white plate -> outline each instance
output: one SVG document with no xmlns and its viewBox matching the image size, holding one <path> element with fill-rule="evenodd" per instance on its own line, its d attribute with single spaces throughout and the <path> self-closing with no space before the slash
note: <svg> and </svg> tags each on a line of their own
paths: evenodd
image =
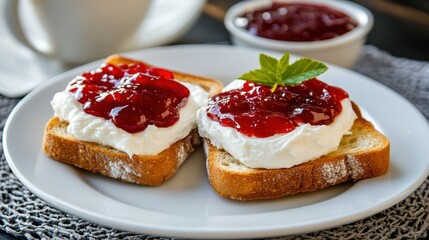
<svg viewBox="0 0 429 240">
<path fill-rule="evenodd" d="M 427 177 L 429 169 L 428 155 L 429 129 L 427 120 L 408 102 L 394 92 L 378 83 L 354 72 L 333 66 L 319 78 L 330 83 L 343 87 L 362 108 L 365 116 L 376 124 L 377 128 L 387 135 L 391 141 L 391 166 L 387 174 L 380 177 L 342 185 L 314 192 L 265 201 L 237 202 L 220 197 L 214 193 L 207 180 L 204 157 L 201 147 L 188 159 L 173 178 L 160 187 L 147 187 L 129 184 L 86 172 L 52 160 L 43 155 L 41 148 L 44 124 L 53 114 L 49 103 L 54 93 L 63 90 L 68 82 L 83 71 L 95 68 L 102 62 L 98 61 L 75 69 L 58 76 L 34 90 L 20 102 L 8 119 L 4 131 L 3 142 L 6 158 L 15 175 L 34 193 L 54 206 L 58 208 L 93 222 L 112 227 L 137 232 L 165 236 L 208 238 L 251 238 L 275 236 L 320 230 L 352 222 L 374 214 L 399 202 L 413 192 Z M 194 45 L 157 48 L 129 53 L 128 56 L 143 59 L 156 65 L 219 79 L 226 83 L 248 70 L 258 66 L 259 51 L 225 46 Z"/>
<path fill-rule="evenodd" d="M 25 94 L 43 82 L 67 70 L 67 67 L 62 65 L 57 61 L 40 55 L 34 52 L 21 43 L 20 33 L 16 31 L 18 23 L 12 14 L 12 9 L 17 7 L 21 13 L 28 18 L 34 19 L 34 14 L 26 8 L 25 1 L 20 1 L 18 6 L 16 0 L 4 0 L 0 2 L 0 58 L 8 61 L 0 61 L 0 94 L 10 97 L 17 97 Z M 189 0 L 183 1 L 161 0 L 154 0 L 148 12 L 147 16 L 134 36 L 128 42 L 124 44 L 121 51 L 126 51 L 157 46 L 173 42 L 181 36 L 188 30 L 198 17 L 206 0 Z M 45 39 L 45 36 L 37 24 L 32 24 L 35 26 L 27 26 L 38 39 Z M 30 23 L 37 23 L 37 20 L 31 20 Z"/>
</svg>

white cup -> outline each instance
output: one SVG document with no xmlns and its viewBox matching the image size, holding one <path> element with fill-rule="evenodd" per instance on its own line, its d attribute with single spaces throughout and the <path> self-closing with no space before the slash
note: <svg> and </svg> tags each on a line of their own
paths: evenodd
<svg viewBox="0 0 429 240">
<path fill-rule="evenodd" d="M 21 41 L 37 52 L 50 56 L 67 64 L 78 64 L 105 57 L 117 51 L 129 39 L 130 39 L 142 23 L 150 4 L 151 0 L 20 0 L 15 10 L 16 18 L 18 22 L 17 26 L 21 32 Z"/>
</svg>

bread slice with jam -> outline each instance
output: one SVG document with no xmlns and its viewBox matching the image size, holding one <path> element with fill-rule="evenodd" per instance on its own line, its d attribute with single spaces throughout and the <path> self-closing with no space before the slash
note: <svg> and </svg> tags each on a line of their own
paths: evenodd
<svg viewBox="0 0 429 240">
<path fill-rule="evenodd" d="M 288 195 L 313 191 L 345 182 L 383 175 L 389 167 L 390 144 L 388 139 L 369 122 L 363 118 L 358 106 L 350 100 L 349 95 L 345 90 L 320 81 L 316 77 L 329 69 L 324 63 L 308 58 L 301 58 L 290 64 L 290 56 L 287 52 L 279 59 L 260 53 L 259 58 L 260 68 L 245 73 L 226 87 L 223 92 L 210 99 L 207 108 L 200 109 L 197 114 L 197 119 L 200 135 L 204 138 L 204 142 L 209 180 L 214 190 L 221 196 L 238 200 L 272 199 Z"/>
<path fill-rule="evenodd" d="M 57 117 L 52 117 L 46 125 L 43 142 L 43 151 L 49 157 L 60 162 L 72 165 L 83 169 L 127 182 L 135 183 L 143 185 L 154 186 L 160 185 L 173 176 L 184 161 L 195 149 L 201 142 L 201 140 L 195 128 L 184 138 L 177 141 L 161 152 L 155 155 L 130 155 L 124 152 L 111 147 L 92 142 L 82 141 L 76 138 L 67 132 L 68 122 L 62 121 Z M 200 86 L 212 96 L 221 91 L 222 85 L 219 81 L 212 79 L 174 71 L 170 71 L 173 73 L 176 80 L 189 83 Z M 123 57 L 115 54 L 107 59 L 106 63 L 118 66 L 124 64 L 140 63 L 149 66 L 149 64 L 136 60 Z"/>
</svg>

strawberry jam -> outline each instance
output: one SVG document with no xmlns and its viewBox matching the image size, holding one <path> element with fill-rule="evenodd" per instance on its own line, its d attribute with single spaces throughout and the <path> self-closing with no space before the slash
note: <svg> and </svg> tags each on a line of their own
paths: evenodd
<svg viewBox="0 0 429 240">
<path fill-rule="evenodd" d="M 269 7 L 250 12 L 245 13 L 243 17 L 248 20 L 245 29 L 250 33 L 262 37 L 271 39 L 287 41 L 315 41 L 328 39 L 345 34 L 357 26 L 356 22 L 349 16 L 344 13 L 326 6 L 314 4 L 298 3 L 287 3 L 275 2 Z"/>
<path fill-rule="evenodd" d="M 166 70 L 147 66 L 142 64 L 130 64 L 117 66 L 108 64 L 105 64 L 98 69 L 94 71 L 84 73 L 73 80 L 66 89 L 74 94 L 76 98 L 82 105 L 83 109 L 86 113 L 112 121 L 118 127 L 130 133 L 142 131 L 149 125 L 154 125 L 158 127 L 168 127 L 174 124 L 179 118 L 178 110 L 186 104 L 190 93 L 186 87 L 175 81 L 172 73 Z"/>
<path fill-rule="evenodd" d="M 239 132 L 247 136 L 262 138 L 293 131 L 297 126 L 307 123 L 313 125 L 327 125 L 331 124 L 342 109 L 341 100 L 348 97 L 348 93 L 337 87 L 331 86 L 316 79 L 312 79 L 295 86 L 279 86 L 273 93 L 269 87 L 250 82 L 247 82 L 240 88 L 221 93 L 210 99 L 207 111 L 207 116 L 212 120 L 219 122 L 222 126 L 235 128 Z"/>
</svg>

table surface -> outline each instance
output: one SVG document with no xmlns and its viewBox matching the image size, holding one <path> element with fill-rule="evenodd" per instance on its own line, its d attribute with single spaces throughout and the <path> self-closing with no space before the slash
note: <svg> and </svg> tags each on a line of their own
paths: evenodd
<svg viewBox="0 0 429 240">
<path fill-rule="evenodd" d="M 394 56 L 419 60 L 429 61 L 429 19 L 429 2 L 424 0 L 420 0 L 404 1 L 400 0 L 384 1 L 356 0 L 354 1 L 367 7 L 373 12 L 375 19 L 375 25 L 368 37 L 367 44 L 370 44 L 388 52 Z M 239 0 L 227 1 L 229 0 L 209 0 L 204 11 L 198 20 L 186 34 L 173 44 L 196 44 L 200 43 L 231 44 L 230 37 L 222 22 L 222 16 L 227 8 Z M 0 231 L 0 240 L 6 240 L 17 239 L 12 236 Z M 382 2 L 382 4 L 374 4 L 374 2 Z M 407 6 L 400 5 L 407 4 Z"/>
</svg>

